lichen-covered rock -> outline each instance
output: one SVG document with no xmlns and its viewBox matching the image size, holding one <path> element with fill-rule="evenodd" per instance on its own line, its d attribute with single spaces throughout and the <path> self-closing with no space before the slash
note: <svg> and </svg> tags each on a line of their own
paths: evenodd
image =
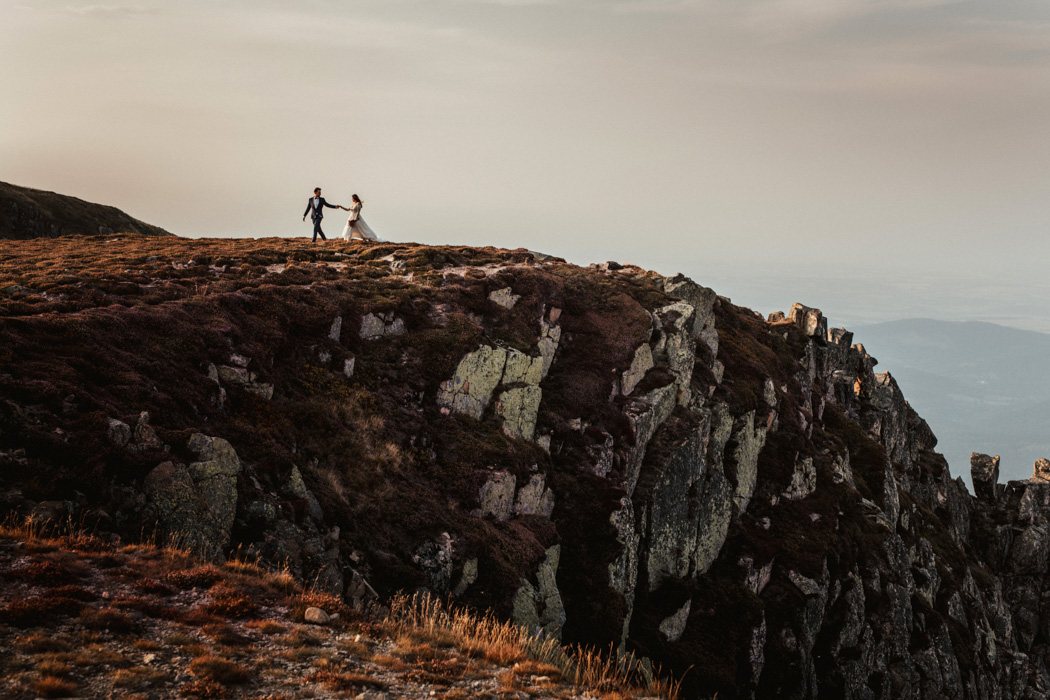
<svg viewBox="0 0 1050 700">
<path fill-rule="evenodd" d="M 793 475 L 792 480 L 787 489 L 784 493 L 784 497 L 790 500 L 797 500 L 805 498 L 813 493 L 817 487 L 817 475 L 812 457 L 806 457 L 796 463 Z"/>
<path fill-rule="evenodd" d="M 443 532 L 434 540 L 429 540 L 421 544 L 415 551 L 413 557 L 414 561 L 427 577 L 429 590 L 440 595 L 447 594 L 450 590 L 453 568 L 453 541 L 449 533 Z"/>
<path fill-rule="evenodd" d="M 504 308 L 509 310 L 513 308 L 521 297 L 521 295 L 515 295 L 510 287 L 507 287 L 489 292 L 488 299 L 494 303 Z"/>
<path fill-rule="evenodd" d="M 508 472 L 495 472 L 491 477 L 481 488 L 479 492 L 479 508 L 474 511 L 477 516 L 482 517 L 489 515 L 501 521 L 507 520 L 511 515 L 514 502 L 516 478 Z"/>
<path fill-rule="evenodd" d="M 684 603 L 682 607 L 673 614 L 665 619 L 659 624 L 658 628 L 668 642 L 676 642 L 681 638 L 685 630 L 691 608 L 692 600 L 690 599 Z"/>
<path fill-rule="evenodd" d="M 292 497 L 298 499 L 307 501 L 307 511 L 314 520 L 320 522 L 324 516 L 324 512 L 316 498 L 306 485 L 301 472 L 296 465 L 292 465 L 288 479 L 284 486 L 284 491 Z"/>
<path fill-rule="evenodd" d="M 544 376 L 543 369 L 544 362 L 542 357 L 532 357 L 516 350 L 509 350 L 507 354 L 504 372 L 500 382 L 505 385 L 520 384 L 525 384 L 537 387 Z"/>
<path fill-rule="evenodd" d="M 107 437 L 110 441 L 120 447 L 126 447 L 131 439 L 132 431 L 131 427 L 127 424 L 117 419 L 108 418 Z"/>
<path fill-rule="evenodd" d="M 629 451 L 625 459 L 624 480 L 625 487 L 628 493 L 632 493 L 637 482 L 647 446 L 658 428 L 663 424 L 674 409 L 677 402 L 677 387 L 672 384 L 654 390 L 643 396 L 633 397 L 625 407 L 625 414 L 634 434 L 634 445 Z"/>
<path fill-rule="evenodd" d="M 372 313 L 368 313 L 362 319 L 359 335 L 362 339 L 373 339 L 381 337 L 385 334 L 386 329 L 386 325 L 383 319 Z"/>
<path fill-rule="evenodd" d="M 752 497 L 757 484 L 758 472 L 758 457 L 765 442 L 767 430 L 764 425 L 756 426 L 755 421 L 756 413 L 752 411 L 744 416 L 743 424 L 733 435 L 737 446 L 732 455 L 735 467 L 736 485 L 734 497 L 738 514 L 746 511 Z"/>
<path fill-rule="evenodd" d="M 557 574 L 561 550 L 560 545 L 554 545 L 546 550 L 544 559 L 537 568 L 535 585 L 526 579 L 521 579 L 521 585 L 514 597 L 512 617 L 515 623 L 525 627 L 534 633 L 559 638 L 566 619 L 566 615 L 560 592 L 557 586 Z"/>
<path fill-rule="evenodd" d="M 453 595 L 460 598 L 474 582 L 475 583 L 478 577 L 478 566 L 479 562 L 477 558 L 473 557 L 464 562 L 459 580 L 453 591 Z"/>
<path fill-rule="evenodd" d="M 544 476 L 535 474 L 530 477 L 529 482 L 518 490 L 513 509 L 514 515 L 538 515 L 549 518 L 553 512 L 555 503 L 553 494 L 550 489 L 546 487 Z"/>
<path fill-rule="evenodd" d="M 483 345 L 476 350 L 467 354 L 460 362 L 452 379 L 442 383 L 438 395 L 438 404 L 479 420 L 491 401 L 492 394 L 502 378 L 507 358 L 507 350 Z"/>
<path fill-rule="evenodd" d="M 241 466 L 236 454 L 228 442 L 220 438 L 209 437 L 198 433 L 191 437 L 189 447 L 202 459 L 187 466 L 166 462 L 159 465 L 146 476 L 143 487 L 161 529 L 176 542 L 187 547 L 207 560 L 220 562 L 225 560 L 224 549 L 228 545 L 237 505 L 237 479 Z"/>
<path fill-rule="evenodd" d="M 684 275 L 679 274 L 675 276 L 664 279 L 664 290 L 671 297 L 682 300 L 690 304 L 694 310 L 692 325 L 692 336 L 699 339 L 706 330 L 713 332 L 713 345 L 710 349 L 713 354 L 717 354 L 718 344 L 718 336 L 714 329 L 715 320 L 714 307 L 718 295 L 712 290 L 698 284 Z M 705 343 L 712 345 L 709 338 Z"/>
<path fill-rule="evenodd" d="M 543 361 L 542 366 L 542 376 L 546 376 L 551 366 L 561 339 L 562 330 L 556 321 L 560 314 L 560 309 L 551 309 L 549 314 L 551 321 L 541 317 L 540 326 L 540 336 L 537 342 L 537 348 Z"/>
<path fill-rule="evenodd" d="M 696 310 L 691 304 L 683 301 L 655 310 L 654 315 L 660 327 L 659 339 L 653 351 L 655 357 L 659 358 L 675 376 L 679 392 L 678 399 L 680 405 L 686 406 L 690 404 L 692 396 L 690 387 L 696 359 L 696 340 L 692 333 L 693 319 Z"/>
<path fill-rule="evenodd" d="M 238 386 L 266 400 L 271 400 L 275 389 L 272 383 L 257 382 L 258 377 L 256 373 L 250 371 L 245 367 L 238 367 L 224 365 L 216 367 L 218 378 L 221 382 Z"/>
<path fill-rule="evenodd" d="M 509 389 L 501 393 L 496 405 L 496 413 L 503 419 L 503 430 L 508 436 L 527 440 L 531 440 L 534 436 L 542 392 L 538 386 L 526 386 Z"/>
<path fill-rule="evenodd" d="M 395 316 L 392 312 L 379 315 L 371 312 L 363 316 L 359 333 L 359 337 L 366 340 L 374 340 L 386 336 L 403 335 L 407 330 L 403 320 Z"/>
<path fill-rule="evenodd" d="M 630 368 L 623 372 L 621 382 L 621 392 L 626 396 L 630 395 L 636 386 L 644 377 L 647 372 L 655 366 L 651 347 L 648 343 L 644 343 L 636 349 Z"/>
<path fill-rule="evenodd" d="M 626 606 L 619 644 L 622 649 L 628 634 L 632 616 L 638 577 L 640 537 L 636 531 L 633 503 L 629 497 L 623 497 L 620 502 L 620 507 L 611 513 L 609 520 L 616 534 L 616 540 L 620 547 L 620 553 L 613 562 L 608 565 L 609 579 L 609 587 L 623 596 Z"/>
<path fill-rule="evenodd" d="M 241 470 L 241 464 L 237 454 L 231 444 L 224 439 L 196 433 L 192 435 L 188 443 L 188 448 L 197 454 L 200 461 L 191 463 L 188 468 L 197 489 L 203 496 L 208 505 L 211 517 L 221 532 L 226 533 L 226 542 L 235 517 L 237 502 L 237 478 Z"/>
</svg>

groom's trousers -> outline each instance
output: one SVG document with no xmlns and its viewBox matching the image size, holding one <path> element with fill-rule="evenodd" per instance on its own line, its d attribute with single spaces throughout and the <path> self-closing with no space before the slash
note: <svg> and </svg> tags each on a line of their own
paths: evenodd
<svg viewBox="0 0 1050 700">
<path fill-rule="evenodd" d="M 321 228 L 322 221 L 322 217 L 313 218 L 314 227 L 313 232 L 313 242 L 316 242 L 318 235 L 320 235 L 322 241 L 327 240 Z"/>
</svg>

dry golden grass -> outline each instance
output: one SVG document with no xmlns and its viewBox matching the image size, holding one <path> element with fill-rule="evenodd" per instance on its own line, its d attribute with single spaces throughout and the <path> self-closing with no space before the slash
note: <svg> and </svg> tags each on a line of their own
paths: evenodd
<svg viewBox="0 0 1050 700">
<path fill-rule="evenodd" d="M 585 648 L 562 648 L 556 639 L 533 637 L 524 628 L 486 616 L 479 616 L 468 611 L 449 608 L 435 598 L 424 596 L 400 596 L 392 600 L 389 624 L 401 641 L 412 643 L 422 635 L 450 637 L 464 653 L 500 666 L 511 666 L 531 662 L 536 664 L 535 668 L 554 669 L 559 677 L 583 688 L 605 691 L 645 692 L 676 699 L 679 686 L 660 679 L 657 674 L 645 671 L 632 654 L 621 656 Z M 508 669 L 508 680 L 517 676 Z M 380 664 L 383 657 L 373 657 Z"/>
<path fill-rule="evenodd" d="M 246 623 L 247 626 L 260 632 L 267 635 L 281 634 L 287 631 L 286 626 L 271 620 L 251 620 Z"/>
<path fill-rule="evenodd" d="M 249 680 L 251 673 L 250 669 L 238 663 L 213 655 L 206 655 L 194 659 L 190 665 L 190 673 L 199 678 L 209 680 L 225 685 L 233 685 L 242 684 Z"/>
<path fill-rule="evenodd" d="M 33 690 L 39 697 L 52 698 L 73 697 L 77 695 L 77 685 L 70 681 L 61 678 L 51 677 L 43 677 L 33 683 Z"/>
<path fill-rule="evenodd" d="M 71 647 L 70 643 L 66 638 L 59 636 L 58 637 L 41 634 L 32 634 L 19 637 L 16 639 L 15 644 L 19 649 L 28 653 L 59 652 L 69 651 Z"/>
<path fill-rule="evenodd" d="M 53 659 L 48 659 L 37 664 L 35 669 L 40 675 L 44 676 L 67 677 L 72 673 L 72 668 L 63 662 Z"/>
<path fill-rule="evenodd" d="M 78 615 L 45 619 L 46 625 L 61 631 L 27 630 L 19 635 L 9 627 L 7 640 L 0 640 L 12 653 L 1 662 L 0 696 L 17 688 L 44 697 L 84 694 L 84 677 L 91 678 L 92 693 L 101 682 L 109 695 L 129 697 L 136 693 L 155 693 L 187 669 L 195 679 L 173 691 L 185 697 L 240 697 L 264 687 L 296 688 L 290 695 L 325 697 L 372 688 L 386 689 L 391 681 L 435 689 L 444 697 L 472 697 L 463 685 L 482 683 L 486 694 L 570 697 L 584 689 L 598 697 L 634 697 L 640 692 L 676 697 L 676 689 L 639 673 L 639 663 L 585 650 L 565 650 L 553 639 L 536 639 L 512 624 L 450 608 L 428 598 L 396 598 L 385 621 L 364 619 L 332 596 L 296 589 L 283 594 L 284 574 L 270 574 L 244 562 L 223 566 L 205 566 L 183 553 L 149 545 L 106 552 L 93 550 L 66 557 L 71 539 L 0 527 L 0 538 L 22 537 L 37 544 L 54 544 L 56 548 L 38 547 L 48 562 L 58 562 L 63 568 L 26 566 L 24 571 L 77 571 L 83 578 L 76 586 L 95 601 L 77 604 Z M 258 615 L 270 601 L 281 614 L 297 617 L 309 604 L 342 614 L 333 626 L 316 626 L 268 619 L 240 620 L 236 600 L 251 595 Z M 169 587 L 206 603 L 218 600 L 234 601 L 221 617 L 195 607 L 189 614 L 167 615 L 174 605 L 155 602 L 168 596 Z M 108 575 L 120 571 L 122 591 L 102 598 L 101 591 L 113 591 Z M 260 652 L 247 652 L 257 635 L 268 635 Z M 131 629 L 150 636 L 138 640 L 124 633 Z M 143 664 L 146 652 L 163 657 Z M 162 584 L 134 585 L 147 578 Z M 67 587 L 66 595 L 80 593 Z"/>
<path fill-rule="evenodd" d="M 170 675 L 159 669 L 146 666 L 140 666 L 131 668 L 119 670 L 112 674 L 112 682 L 115 688 L 134 689 L 141 689 L 158 686 L 170 679 Z"/>
</svg>

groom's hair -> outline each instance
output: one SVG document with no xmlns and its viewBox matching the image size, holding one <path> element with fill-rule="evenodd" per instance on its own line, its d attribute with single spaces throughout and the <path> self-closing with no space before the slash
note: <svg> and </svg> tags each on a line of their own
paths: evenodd
<svg viewBox="0 0 1050 700">
<path fill-rule="evenodd" d="M 313 190 L 315 194 L 321 191 L 321 188 L 319 187 L 317 187 Z"/>
</svg>

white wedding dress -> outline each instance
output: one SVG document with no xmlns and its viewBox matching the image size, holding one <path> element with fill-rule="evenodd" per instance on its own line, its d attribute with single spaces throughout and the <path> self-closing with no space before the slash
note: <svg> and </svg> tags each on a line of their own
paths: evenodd
<svg viewBox="0 0 1050 700">
<path fill-rule="evenodd" d="M 359 238 L 364 240 L 379 241 L 377 236 L 361 217 L 360 213 L 362 206 L 360 203 L 355 203 L 350 208 L 351 215 L 347 222 L 342 235 L 344 240 L 348 241 L 354 238 Z"/>
</svg>

